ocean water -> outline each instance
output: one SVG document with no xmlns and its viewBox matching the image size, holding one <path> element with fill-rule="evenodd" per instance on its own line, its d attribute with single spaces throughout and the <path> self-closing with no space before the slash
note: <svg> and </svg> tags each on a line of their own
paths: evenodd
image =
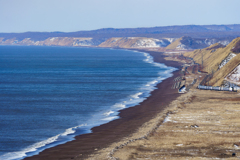
<svg viewBox="0 0 240 160">
<path fill-rule="evenodd" d="M 151 56 L 145 53 L 123 50 L 87 48 L 55 47 L 21 46 L 0 46 L 0 160 L 16 160 L 36 154 L 43 150 L 71 140 L 77 135 L 91 132 L 91 128 L 118 118 L 118 111 L 125 108 L 133 106 L 141 102 L 149 96 L 151 91 L 155 88 L 156 84 L 171 76 L 175 68 L 168 67 L 163 64 L 154 63 Z"/>
</svg>

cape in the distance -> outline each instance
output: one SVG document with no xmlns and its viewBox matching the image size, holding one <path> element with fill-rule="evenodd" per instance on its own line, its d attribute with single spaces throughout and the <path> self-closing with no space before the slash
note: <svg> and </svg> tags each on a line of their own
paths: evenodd
<svg viewBox="0 0 240 160">
<path fill-rule="evenodd" d="M 107 28 L 89 31 L 65 32 L 36 32 L 14 33 L 0 33 L 0 45 L 27 45 L 50 46 L 64 46 L 97 47 L 126 48 L 155 48 L 155 50 L 169 49 L 170 50 L 175 49 L 179 50 L 194 49 L 199 49 L 207 47 L 215 43 L 220 43 L 226 45 L 231 42 L 235 38 L 240 36 L 240 24 L 235 24 L 233 25 L 195 25 L 173 26 L 158 27 L 146 28 L 125 28 L 121 29 Z M 173 44 L 171 43 L 176 42 Z"/>
</svg>

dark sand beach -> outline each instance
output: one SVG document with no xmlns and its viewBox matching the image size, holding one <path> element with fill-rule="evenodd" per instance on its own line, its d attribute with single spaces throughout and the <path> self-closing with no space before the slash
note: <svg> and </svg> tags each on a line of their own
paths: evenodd
<svg viewBox="0 0 240 160">
<path fill-rule="evenodd" d="M 68 142 L 64 144 L 51 148 L 45 150 L 38 155 L 33 156 L 25 158 L 24 160 L 56 160 L 79 159 L 86 159 L 89 155 L 94 153 L 95 151 L 106 147 L 115 142 L 120 141 L 124 137 L 126 137 L 133 133 L 137 131 L 138 128 L 146 122 L 150 121 L 152 118 L 165 109 L 165 107 L 178 97 L 179 95 L 176 89 L 170 89 L 173 83 L 173 79 L 179 76 L 179 71 L 175 71 L 173 76 L 163 81 L 157 85 L 157 89 L 151 92 L 151 96 L 149 97 L 139 105 L 127 109 L 121 110 L 119 114 L 120 118 L 92 129 L 92 133 L 78 136 L 77 135 L 76 140 Z M 164 53 L 147 51 L 142 51 L 148 53 L 153 57 L 155 62 L 163 63 L 169 66 L 180 68 L 181 64 L 177 62 L 173 61 L 168 61 L 164 60 Z"/>
</svg>

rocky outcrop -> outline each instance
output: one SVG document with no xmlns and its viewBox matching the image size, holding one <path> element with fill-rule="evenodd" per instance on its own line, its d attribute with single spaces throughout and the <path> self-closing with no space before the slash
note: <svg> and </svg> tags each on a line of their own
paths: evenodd
<svg viewBox="0 0 240 160">
<path fill-rule="evenodd" d="M 236 55 L 237 54 L 231 53 L 220 63 L 219 68 L 220 69 L 227 64 L 230 60 L 236 56 Z"/>
<path fill-rule="evenodd" d="M 238 65 L 235 69 L 226 76 L 225 79 L 226 80 L 230 82 L 235 84 L 240 85 L 240 65 Z"/>
<path fill-rule="evenodd" d="M 123 37 L 125 38 L 119 37 L 115 37 L 117 38 L 111 38 L 107 40 L 98 46 L 100 47 L 104 47 L 121 48 L 152 48 L 165 47 L 170 44 L 170 43 L 171 42 L 166 39 L 156 39 L 152 38 L 136 37 Z"/>
</svg>

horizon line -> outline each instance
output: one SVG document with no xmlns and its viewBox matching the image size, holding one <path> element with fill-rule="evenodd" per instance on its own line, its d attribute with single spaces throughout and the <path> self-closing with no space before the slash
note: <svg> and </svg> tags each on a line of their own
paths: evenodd
<svg viewBox="0 0 240 160">
<path fill-rule="evenodd" d="M 192 24 L 188 24 L 186 25 L 176 25 L 162 26 L 146 27 L 138 27 L 128 28 L 130 27 L 124 28 L 117 28 L 111 27 L 101 28 L 89 30 L 84 30 L 72 31 L 68 32 L 62 31 L 31 31 L 15 32 L 0 32 L 0 34 L 13 34 L 30 33 L 66 33 L 83 32 L 88 32 L 107 29 L 114 29 L 112 30 L 120 29 L 118 30 L 125 29 L 136 29 L 153 28 L 169 27 L 182 26 L 221 26 L 236 25 L 240 25 L 240 24 L 214 24 L 200 25 Z"/>
</svg>

